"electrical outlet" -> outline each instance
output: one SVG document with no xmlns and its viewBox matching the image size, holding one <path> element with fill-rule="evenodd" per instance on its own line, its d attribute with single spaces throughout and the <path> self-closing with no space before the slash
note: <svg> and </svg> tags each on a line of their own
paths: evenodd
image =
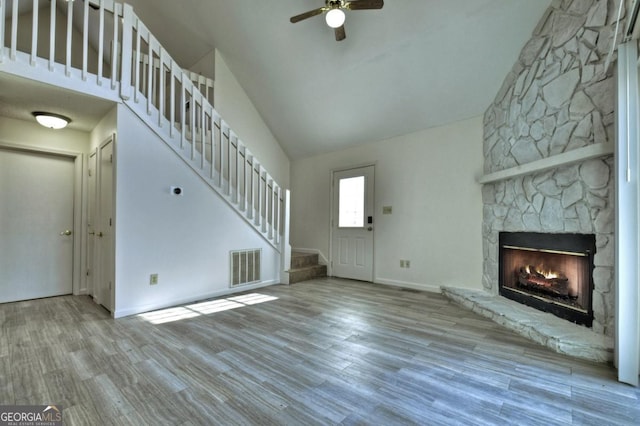
<svg viewBox="0 0 640 426">
<path fill-rule="evenodd" d="M 392 214 L 392 206 L 383 206 L 382 213 L 386 215 L 388 214 Z"/>
<path fill-rule="evenodd" d="M 400 260 L 400 266 L 401 268 L 405 268 L 405 260 Z"/>
<path fill-rule="evenodd" d="M 158 275 L 157 273 L 155 274 L 151 274 L 150 277 L 150 285 L 157 285 L 158 283 Z"/>
<path fill-rule="evenodd" d="M 410 268 L 410 262 L 409 260 L 405 260 L 405 266 L 406 268 Z"/>
</svg>

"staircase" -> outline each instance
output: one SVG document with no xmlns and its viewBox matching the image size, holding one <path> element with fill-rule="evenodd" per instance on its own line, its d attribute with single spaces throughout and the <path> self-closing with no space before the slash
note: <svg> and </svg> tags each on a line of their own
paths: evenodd
<svg viewBox="0 0 640 426">
<path fill-rule="evenodd" d="M 293 251 L 291 257 L 291 268 L 289 271 L 289 283 L 291 284 L 303 281 L 311 280 L 317 278 L 327 277 L 327 266 L 319 264 L 319 258 L 318 254 L 299 252 Z"/>
<path fill-rule="evenodd" d="M 0 1 L 0 60 L 0 71 L 123 103 L 133 111 L 192 169 L 265 240 L 281 253 L 283 261 L 289 258 L 288 231 L 288 191 L 281 187 L 226 123 L 213 106 L 213 81 L 183 70 L 171 57 L 135 13 L 131 6 L 110 0 L 27 0 Z M 41 27 L 49 32 L 46 45 L 38 44 Z M 18 34 L 31 35 L 20 40 Z M 282 264 L 282 270 L 288 270 L 288 265 Z"/>
</svg>

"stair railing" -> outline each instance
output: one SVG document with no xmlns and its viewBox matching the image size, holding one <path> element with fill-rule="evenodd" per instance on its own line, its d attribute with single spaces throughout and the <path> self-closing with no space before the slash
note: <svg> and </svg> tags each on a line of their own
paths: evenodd
<svg viewBox="0 0 640 426">
<path fill-rule="evenodd" d="M 38 30 L 46 27 L 39 16 L 41 0 L 0 0 L 0 15 L 5 17 L 8 2 L 12 4 L 8 20 L 0 19 L 0 64 L 7 60 L 28 64 L 31 77 L 43 79 L 42 69 L 51 72 L 46 79 L 60 81 L 58 74 L 64 71 L 65 85 L 95 93 L 95 85 L 114 92 L 171 147 L 217 192 L 276 249 L 281 250 L 283 226 L 288 213 L 284 207 L 286 194 L 212 106 L 213 83 L 181 68 L 171 57 L 135 13 L 130 5 L 118 3 L 112 0 L 80 0 L 72 1 L 52 0 L 47 21 L 49 29 L 48 46 L 38 45 Z M 31 5 L 32 18 L 30 23 L 20 16 L 20 4 Z M 21 26 L 31 24 L 30 46 L 20 34 Z M 10 24 L 10 40 L 5 40 L 5 24 Z M 65 31 L 59 31 L 64 24 Z"/>
</svg>

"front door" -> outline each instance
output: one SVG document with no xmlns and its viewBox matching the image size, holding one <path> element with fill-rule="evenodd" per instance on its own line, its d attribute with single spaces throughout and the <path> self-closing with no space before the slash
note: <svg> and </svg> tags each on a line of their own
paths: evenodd
<svg viewBox="0 0 640 426">
<path fill-rule="evenodd" d="M 66 156 L 6 149 L 0 149 L 0 303 L 68 294 L 72 294 L 74 199 L 74 159 Z"/>
<path fill-rule="evenodd" d="M 332 246 L 331 254 L 332 274 L 334 276 L 365 281 L 373 281 L 373 245 L 374 223 L 373 217 L 374 203 L 374 165 L 347 170 L 334 172 L 333 177 Z"/>
</svg>

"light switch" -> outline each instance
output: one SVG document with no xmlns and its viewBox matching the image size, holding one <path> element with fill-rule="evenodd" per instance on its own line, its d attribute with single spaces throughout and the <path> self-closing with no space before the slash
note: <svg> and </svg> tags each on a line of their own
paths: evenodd
<svg viewBox="0 0 640 426">
<path fill-rule="evenodd" d="M 383 206 L 382 213 L 385 214 L 392 214 L 392 206 Z"/>
</svg>

